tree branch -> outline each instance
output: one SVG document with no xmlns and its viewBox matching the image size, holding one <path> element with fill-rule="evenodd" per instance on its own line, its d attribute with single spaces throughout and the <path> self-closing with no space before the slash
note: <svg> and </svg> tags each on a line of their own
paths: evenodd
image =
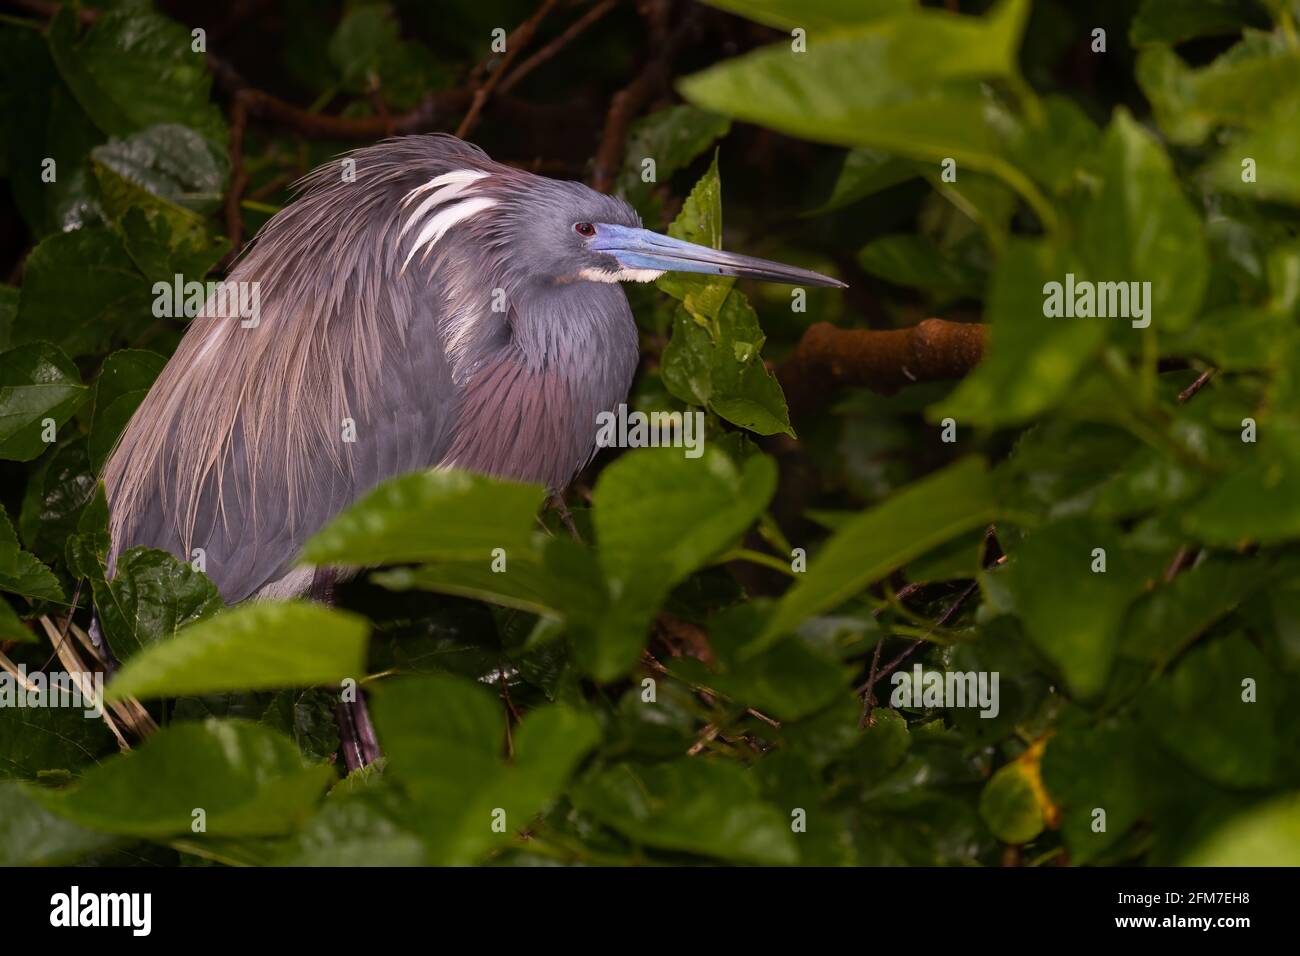
<svg viewBox="0 0 1300 956">
<path fill-rule="evenodd" d="M 509 76 L 502 80 L 499 86 L 499 92 L 503 94 L 508 92 L 537 67 L 550 60 L 597 21 L 605 16 L 616 4 L 616 0 L 602 0 L 558 36 L 519 65 Z"/>
<path fill-rule="evenodd" d="M 884 331 L 837 328 L 829 323 L 817 323 L 807 329 L 793 354 L 775 369 L 792 412 L 812 408 L 839 386 L 864 386 L 882 394 L 892 394 L 907 384 L 963 377 L 975 367 L 983 356 L 986 338 L 985 326 L 930 318 L 911 328 Z"/>
<path fill-rule="evenodd" d="M 592 175 L 592 188 L 602 192 L 610 192 L 623 162 L 627 137 L 632 121 L 669 80 L 672 60 L 696 24 L 694 11 L 687 12 L 672 34 L 665 34 L 669 3 L 661 3 L 650 6 L 651 49 L 657 51 L 632 82 L 612 97 L 600 143 L 595 156 Z M 666 35 L 666 39 L 656 39 L 655 34 Z"/>
</svg>

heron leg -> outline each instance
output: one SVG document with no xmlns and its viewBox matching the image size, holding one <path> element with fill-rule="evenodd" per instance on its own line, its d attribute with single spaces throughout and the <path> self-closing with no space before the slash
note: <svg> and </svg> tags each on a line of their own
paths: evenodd
<svg viewBox="0 0 1300 956">
<path fill-rule="evenodd" d="M 364 692 L 357 688 L 354 700 L 341 699 L 334 710 L 340 736 L 340 747 L 346 767 L 349 773 L 373 763 L 382 755 L 366 703 Z M 311 599 L 328 606 L 333 606 L 335 576 L 333 570 L 328 568 L 316 568 L 308 594 Z"/>
</svg>

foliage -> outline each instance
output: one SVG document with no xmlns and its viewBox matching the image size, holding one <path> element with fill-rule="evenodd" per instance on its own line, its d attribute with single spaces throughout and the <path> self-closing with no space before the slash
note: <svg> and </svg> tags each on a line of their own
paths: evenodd
<svg viewBox="0 0 1300 956">
<path fill-rule="evenodd" d="M 355 504 L 309 541 L 303 560 L 365 566 L 332 609 L 286 601 L 226 609 L 202 570 L 156 550 L 130 549 L 109 576 L 100 467 L 184 329 L 150 310 L 154 281 L 221 275 L 231 128 L 187 26 L 133 1 L 84 22 L 68 4 L 48 22 L 0 17 L 7 200 L 29 247 L 19 284 L 0 288 L 0 646 L 7 660 L 39 671 L 51 652 L 39 620 L 92 597 L 98 623 L 123 665 L 107 686 L 111 702 L 140 698 L 161 728 L 124 754 L 105 724 L 72 708 L 0 710 L 0 863 L 131 862 L 146 844 L 172 862 L 325 864 L 738 863 L 759 865 L 1300 863 L 1300 738 L 1291 719 L 1300 698 L 1300 10 L 1292 1 L 1102 4 L 1105 49 L 1069 3 L 1002 0 L 961 15 L 901 0 L 713 0 L 689 13 L 750 50 L 674 80 L 682 99 L 632 123 L 616 184 L 652 226 L 706 245 L 746 248 L 845 275 L 850 293 L 808 289 L 808 312 L 792 311 L 790 291 L 680 274 L 631 291 L 646 357 L 630 401 L 637 410 L 703 412 L 708 430 L 700 458 L 666 447 L 602 453 L 570 496 L 581 541 L 543 509 L 544 489 L 451 471 L 398 477 Z M 411 109 L 483 56 L 494 15 L 460 3 L 446 15 L 483 43 L 435 38 L 415 6 L 355 2 L 327 29 L 318 15 L 280 55 L 291 83 L 320 110 L 342 98 L 351 117 Z M 988 324 L 988 353 L 966 378 L 881 396 L 859 389 L 796 415 L 774 371 L 812 320 L 901 328 L 931 314 Z M 271 127 L 246 135 L 243 238 L 289 197 L 285 183 L 338 148 Z M 1046 314 L 1047 285 L 1078 281 L 1149 283 L 1149 322 Z M 607 53 L 586 80 L 538 69 L 557 102 L 587 81 L 606 99 L 624 86 L 640 23 L 629 8 L 582 42 Z M 365 688 L 385 756 L 380 766 L 345 777 L 335 764 L 338 683 Z M 897 664 L 899 675 L 997 674 L 997 711 L 896 697 L 893 672 L 868 693 L 868 676 Z M 1054 66 L 1072 57 L 1105 72 L 1063 81 Z"/>
</svg>

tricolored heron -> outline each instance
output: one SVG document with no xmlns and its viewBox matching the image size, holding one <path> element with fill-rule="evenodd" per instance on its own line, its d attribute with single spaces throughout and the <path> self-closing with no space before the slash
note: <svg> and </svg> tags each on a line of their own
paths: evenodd
<svg viewBox="0 0 1300 956">
<path fill-rule="evenodd" d="M 188 561 L 201 547 L 207 572 L 229 604 L 253 597 L 286 597 L 328 587 L 328 572 L 294 566 L 304 541 L 370 487 L 402 472 L 449 466 L 540 484 L 558 494 L 594 456 L 597 414 L 615 409 L 627 396 L 639 355 L 636 327 L 620 281 L 651 281 L 669 270 L 823 286 L 843 284 L 814 272 L 695 245 L 647 231 L 629 204 L 576 183 L 557 181 L 493 162 L 483 151 L 446 134 L 395 138 L 361 149 L 306 176 L 299 198 L 268 221 L 226 281 L 258 284 L 256 321 L 231 314 L 203 314 L 191 323 L 177 349 L 128 425 L 103 471 L 111 513 L 112 560 L 129 546 L 150 545 Z"/>
</svg>

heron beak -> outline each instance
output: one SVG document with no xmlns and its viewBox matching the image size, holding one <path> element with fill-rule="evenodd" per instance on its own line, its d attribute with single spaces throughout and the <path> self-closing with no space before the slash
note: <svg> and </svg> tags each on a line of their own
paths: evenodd
<svg viewBox="0 0 1300 956">
<path fill-rule="evenodd" d="M 757 258 L 730 253 L 676 239 L 644 229 L 598 222 L 596 235 L 588 242 L 588 249 L 612 255 L 624 269 L 685 272 L 755 279 L 788 284 L 846 288 L 847 284 L 838 280 L 809 270 Z"/>
</svg>

